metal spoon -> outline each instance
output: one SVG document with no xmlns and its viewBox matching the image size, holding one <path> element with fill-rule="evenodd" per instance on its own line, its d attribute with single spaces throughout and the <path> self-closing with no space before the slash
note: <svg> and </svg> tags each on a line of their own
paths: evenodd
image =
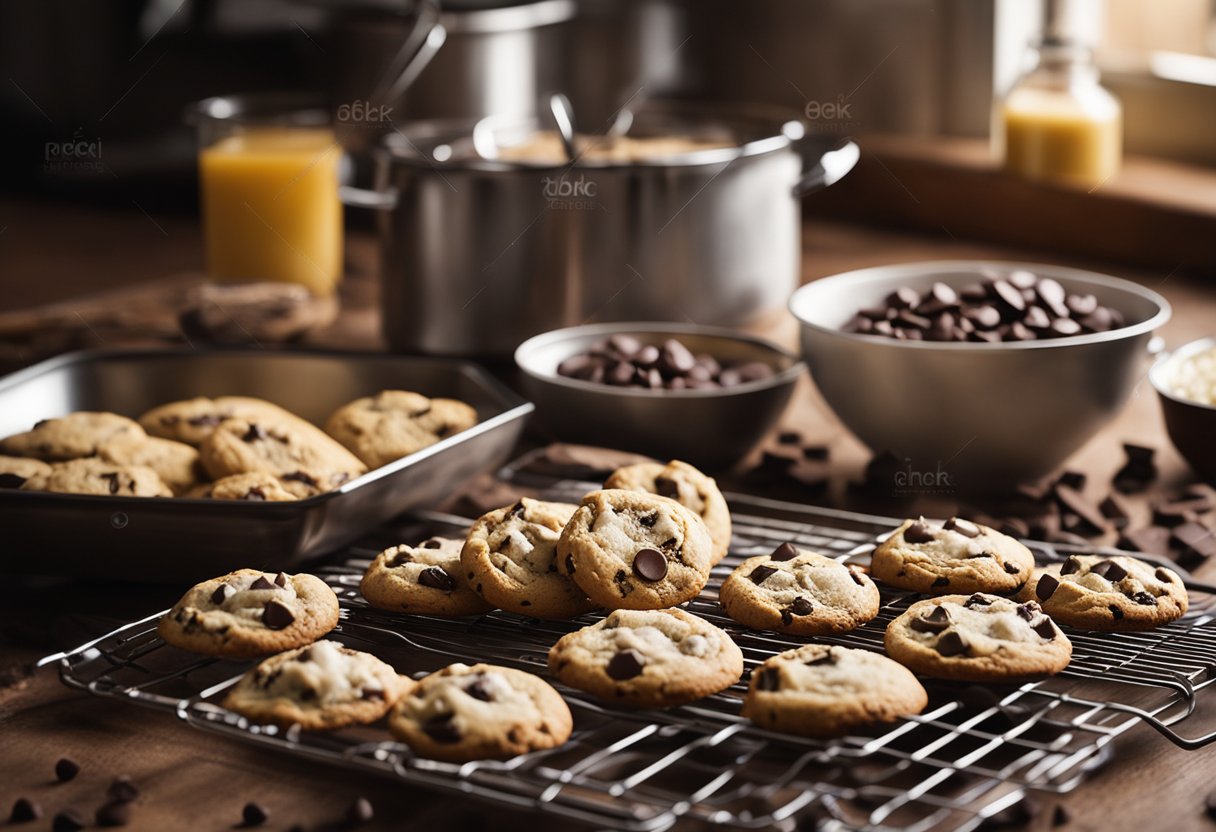
<svg viewBox="0 0 1216 832">
<path fill-rule="evenodd" d="M 578 155 L 575 143 L 575 134 L 574 117 L 571 104 L 567 96 L 561 93 L 555 93 L 550 96 L 550 109 L 558 130 L 569 162 L 574 163 Z"/>
</svg>

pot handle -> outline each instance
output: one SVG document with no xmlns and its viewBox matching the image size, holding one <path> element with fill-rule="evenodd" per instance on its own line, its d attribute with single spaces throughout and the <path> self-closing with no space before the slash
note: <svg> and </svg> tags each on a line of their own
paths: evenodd
<svg viewBox="0 0 1216 832">
<path fill-rule="evenodd" d="M 806 171 L 792 189 L 794 196 L 802 197 L 833 184 L 845 176 L 856 164 L 860 157 L 860 150 L 857 144 L 851 140 L 847 140 L 842 145 L 823 154 L 813 167 Z"/>
<path fill-rule="evenodd" d="M 418 18 L 412 30 L 392 60 L 384 78 L 371 97 L 374 102 L 382 104 L 394 102 L 401 98 L 417 77 L 430 62 L 446 40 L 447 31 L 440 23 L 440 9 L 436 0 L 421 0 Z"/>
<path fill-rule="evenodd" d="M 394 189 L 389 189 L 382 191 L 367 189 L 344 185 L 339 188 L 339 195 L 342 203 L 349 207 L 362 208 L 385 211 L 394 209 L 398 201 L 398 192 Z"/>
</svg>

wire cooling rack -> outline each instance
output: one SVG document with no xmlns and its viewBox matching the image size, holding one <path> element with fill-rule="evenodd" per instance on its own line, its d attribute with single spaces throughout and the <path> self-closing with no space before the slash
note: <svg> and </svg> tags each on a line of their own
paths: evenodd
<svg viewBox="0 0 1216 832">
<path fill-rule="evenodd" d="M 807 740 L 757 729 L 738 715 L 746 680 L 715 696 L 669 711 L 621 710 L 557 683 L 576 717 L 572 740 L 559 748 L 511 759 L 455 765 L 417 758 L 378 725 L 321 734 L 254 725 L 217 704 L 251 663 L 202 657 L 165 645 L 154 632 L 159 614 L 128 625 L 72 652 L 61 663 L 61 678 L 70 686 L 174 713 L 194 726 L 250 743 L 504 805 L 535 810 L 605 828 L 658 832 L 684 819 L 733 828 L 971 830 L 1014 808 L 1031 791 L 1067 792 L 1110 756 L 1113 739 L 1143 721 L 1183 748 L 1195 748 L 1216 739 L 1214 734 L 1185 738 L 1175 729 L 1196 710 L 1199 692 L 1216 680 L 1216 596 L 1192 591 L 1191 610 L 1183 619 L 1145 634 L 1094 634 L 1066 629 L 1075 651 L 1066 671 L 1044 682 L 1004 687 L 927 682 L 930 702 L 924 713 L 875 732 L 826 741 Z M 338 592 L 342 608 L 340 624 L 330 638 L 376 654 L 404 673 L 419 676 L 455 661 L 497 663 L 546 675 L 546 651 L 560 635 L 598 619 L 596 613 L 566 622 L 538 621 L 500 612 L 459 620 L 391 614 L 367 606 L 357 592 L 360 575 L 380 548 L 441 533 L 462 534 L 468 519 L 420 512 L 382 529 L 316 571 Z M 747 669 L 806 640 L 741 628 L 722 615 L 716 599 L 719 583 L 744 558 L 768 552 L 784 541 L 864 564 L 877 538 L 897 525 L 895 520 L 728 494 L 736 530 L 730 553 L 689 610 L 728 630 L 742 649 Z M 880 652 L 886 624 L 917 599 L 913 595 L 885 592 L 879 617 L 858 631 L 821 640 Z M 542 488 L 548 498 L 574 500 L 594 486 L 586 482 L 532 479 L 509 467 L 503 476 Z M 1094 550 L 1035 545 L 1041 560 Z"/>
</svg>

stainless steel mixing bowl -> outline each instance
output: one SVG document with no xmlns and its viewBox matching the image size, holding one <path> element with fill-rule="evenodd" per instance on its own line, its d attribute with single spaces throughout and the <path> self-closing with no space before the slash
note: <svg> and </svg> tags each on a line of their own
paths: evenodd
<svg viewBox="0 0 1216 832">
<path fill-rule="evenodd" d="M 731 464 L 746 454 L 780 418 L 805 367 L 797 357 L 765 341 L 727 329 L 672 323 L 616 323 L 578 326 L 544 333 L 522 343 L 515 353 L 524 389 L 537 407 L 537 419 L 561 439 L 646 453 L 665 460 L 676 458 L 709 468 Z M 695 353 L 707 353 L 722 361 L 763 361 L 777 371 L 767 379 L 724 389 L 671 391 L 616 387 L 559 376 L 556 368 L 565 359 L 589 349 L 596 342 L 616 333 L 633 335 L 646 344 L 659 344 L 667 338 L 677 338 Z"/>
<path fill-rule="evenodd" d="M 1091 272 L 1049 265 L 983 261 L 942 261 L 877 267 L 840 274 L 813 282 L 795 292 L 788 307 L 801 323 L 803 353 L 817 387 L 844 424 L 875 452 L 889 451 L 903 462 L 906 476 L 962 488 L 997 489 L 1049 473 L 1118 412 L 1145 371 L 1148 344 L 1153 332 L 1170 318 L 1170 306 L 1161 295 L 1132 282 Z M 841 327 L 861 308 L 875 305 L 896 288 L 907 285 L 923 291 L 939 280 L 956 289 L 976 281 L 984 274 L 1002 274 L 1021 269 L 1058 280 L 1069 292 L 1093 293 L 1100 303 L 1123 312 L 1128 325 L 1114 331 L 1038 341 L 987 344 L 900 341 L 841 331 Z"/>
<path fill-rule="evenodd" d="M 1209 481 L 1216 482 L 1216 407 L 1183 397 L 1174 390 L 1172 378 L 1180 362 L 1216 348 L 1216 337 L 1210 337 L 1188 343 L 1160 359 L 1154 366 L 1150 374 L 1150 379 L 1158 394 L 1168 434 L 1179 452 L 1199 475 Z"/>
</svg>

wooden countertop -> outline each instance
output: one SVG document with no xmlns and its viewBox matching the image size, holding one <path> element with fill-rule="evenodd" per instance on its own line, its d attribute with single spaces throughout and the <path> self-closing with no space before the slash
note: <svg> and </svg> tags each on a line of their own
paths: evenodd
<svg viewBox="0 0 1216 832">
<path fill-rule="evenodd" d="M 113 775 L 134 777 L 144 792 L 133 828 L 227 828 L 238 822 L 243 803 L 255 799 L 271 811 L 270 828 L 339 828 L 344 809 L 359 794 L 375 804 L 378 819 L 364 828 L 520 829 L 551 826 L 531 816 L 342 773 L 202 734 L 173 719 L 67 690 L 48 669 L 14 685 L 2 681 L 7 670 L 83 640 L 84 634 L 168 606 L 181 590 L 7 579 L 0 587 L 0 737 L 0 817 L 18 796 L 34 797 L 51 814 L 68 805 L 92 815 Z M 192 219 L 0 201 L 0 249 L 8 291 L 0 296 L 0 310 L 51 301 L 198 270 L 200 245 Z M 1183 753 L 1148 729 L 1139 727 L 1115 742 L 1116 759 L 1070 794 L 1045 800 L 1047 810 L 1060 803 L 1071 817 L 1066 829 L 1203 828 L 1203 798 L 1212 787 L 1216 748 Z M 805 279 L 881 263 L 928 259 L 985 258 L 1057 261 L 1107 270 L 1156 287 L 1174 303 L 1175 317 L 1161 333 L 1172 346 L 1216 330 L 1216 289 L 1175 273 L 1137 271 L 1046 253 L 964 242 L 951 237 L 895 232 L 810 219 L 805 227 L 803 272 Z M 1185 482 L 1190 475 L 1166 439 L 1154 395 L 1147 384 L 1140 387 L 1125 410 L 1069 463 L 1090 473 L 1091 490 L 1098 497 L 1121 462 L 1120 443 L 1125 440 L 1156 446 L 1162 475 L 1156 492 Z M 348 247 L 348 281 L 343 291 L 345 310 L 335 326 L 313 340 L 321 346 L 372 348 L 380 346 L 375 309 L 374 248 L 367 234 L 354 233 Z M 857 476 L 868 454 L 838 423 L 807 382 L 785 420 L 814 440 L 830 443 L 838 483 Z M 68 784 L 52 784 L 53 762 L 66 754 L 84 765 L 80 776 Z M 779 315 L 761 329 L 792 344 L 793 322 Z M 1027 828 L 1049 828 L 1052 813 L 1048 810 Z"/>
</svg>

